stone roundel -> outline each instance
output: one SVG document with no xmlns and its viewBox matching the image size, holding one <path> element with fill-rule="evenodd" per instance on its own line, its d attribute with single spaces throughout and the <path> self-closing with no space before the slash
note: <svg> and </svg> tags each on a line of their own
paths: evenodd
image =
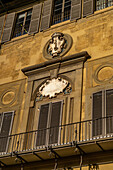
<svg viewBox="0 0 113 170">
<path fill-rule="evenodd" d="M 96 82 L 101 83 L 107 82 L 113 80 L 113 66 L 110 64 L 105 64 L 107 65 L 103 65 L 97 68 L 97 70 L 95 72 L 94 78 Z"/>
<path fill-rule="evenodd" d="M 15 96 L 15 91 L 13 90 L 9 90 L 5 91 L 2 95 L 1 99 L 1 103 L 4 105 L 9 105 L 14 103 L 16 95 Z"/>
</svg>

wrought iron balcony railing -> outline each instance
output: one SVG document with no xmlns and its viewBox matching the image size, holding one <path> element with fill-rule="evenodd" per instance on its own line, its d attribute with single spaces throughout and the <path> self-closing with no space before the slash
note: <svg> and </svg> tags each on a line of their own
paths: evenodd
<svg viewBox="0 0 113 170">
<path fill-rule="evenodd" d="M 69 124 L 61 125 L 57 127 L 53 127 L 44 129 L 37 130 L 23 133 L 15 134 L 13 135 L 0 137 L 0 155 L 9 154 L 9 153 L 18 152 L 23 152 L 32 151 L 43 148 L 47 148 L 51 146 L 54 147 L 62 147 L 73 143 L 74 142 L 78 143 L 87 142 L 87 143 L 93 140 L 97 140 L 101 139 L 112 138 L 113 136 L 113 116 L 108 116 L 110 117 L 105 117 L 93 120 L 90 120 L 73 123 Z"/>
</svg>

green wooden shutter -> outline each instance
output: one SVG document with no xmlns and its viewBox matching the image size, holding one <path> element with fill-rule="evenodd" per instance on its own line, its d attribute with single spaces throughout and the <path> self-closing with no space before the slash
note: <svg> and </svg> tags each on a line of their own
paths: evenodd
<svg viewBox="0 0 113 170">
<path fill-rule="evenodd" d="M 0 40 L 1 38 L 1 37 L 3 29 L 5 19 L 5 15 L 1 17 L 0 18 Z"/>
<path fill-rule="evenodd" d="M 92 130 L 93 136 L 101 135 L 102 133 L 102 119 L 98 119 L 101 118 L 102 118 L 102 92 L 103 91 L 99 92 L 93 94 L 93 116 L 92 114 L 93 122 L 93 132 Z"/>
<path fill-rule="evenodd" d="M 14 23 L 15 13 L 10 13 L 12 14 L 8 14 L 6 20 L 3 34 L 2 39 L 2 43 L 9 41 L 11 37 L 13 25 Z"/>
<path fill-rule="evenodd" d="M 106 93 L 106 118 L 107 116 L 106 121 L 106 129 L 107 127 L 106 132 L 109 133 L 113 133 L 113 89 L 109 90 L 107 90 Z"/>
<path fill-rule="evenodd" d="M 61 124 L 60 120 L 62 108 L 62 102 L 60 101 L 58 102 L 52 103 L 51 110 L 50 127 L 49 140 L 49 144 L 51 144 L 58 143 L 59 131 L 59 125 Z"/>
<path fill-rule="evenodd" d="M 44 104 L 46 105 L 41 105 L 40 112 L 39 120 L 38 127 L 37 137 L 36 146 L 45 145 L 46 143 L 46 138 L 47 130 L 48 116 L 49 108 L 49 104 Z"/>
<path fill-rule="evenodd" d="M 12 126 L 13 116 L 14 115 L 13 112 L 6 112 L 8 113 L 4 113 L 4 114 L 1 130 L 0 137 L 4 137 L 5 138 L 0 138 L 0 152 L 6 152 L 8 145 L 8 137 L 6 136 L 10 135 L 11 130 Z"/>
<path fill-rule="evenodd" d="M 84 0 L 83 3 L 83 17 L 90 15 L 94 12 L 94 1 L 92 0 Z"/>
<path fill-rule="evenodd" d="M 72 0 L 71 3 L 71 20 L 75 20 L 81 18 L 81 0 Z"/>
<path fill-rule="evenodd" d="M 41 13 L 42 3 L 39 4 L 34 6 L 33 7 L 33 8 L 31 20 L 29 31 L 29 34 L 37 33 L 39 30 L 40 19 Z"/>
<path fill-rule="evenodd" d="M 43 11 L 42 15 L 41 26 L 40 32 L 41 31 L 48 29 L 50 26 L 51 17 L 52 7 L 52 0 L 46 0 L 48 1 L 44 1 Z"/>
</svg>

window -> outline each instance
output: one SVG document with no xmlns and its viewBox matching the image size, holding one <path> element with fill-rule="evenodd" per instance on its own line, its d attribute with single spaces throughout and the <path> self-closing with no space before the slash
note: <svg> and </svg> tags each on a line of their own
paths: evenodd
<svg viewBox="0 0 113 170">
<path fill-rule="evenodd" d="M 61 101 L 57 101 L 59 102 L 46 103 L 48 104 L 41 105 L 40 110 L 39 120 L 38 125 L 38 131 L 36 143 L 36 146 L 52 144 L 58 143 L 60 135 L 59 132 L 60 128 L 59 130 L 59 126 L 61 123 L 61 118 L 63 102 Z"/>
<path fill-rule="evenodd" d="M 112 6 L 113 5 L 113 1 L 111 0 L 97 0 L 96 3 L 96 10 L 100 10 L 105 8 L 108 7 Z"/>
<path fill-rule="evenodd" d="M 17 37 L 28 33 L 31 19 L 32 11 L 32 9 L 28 10 L 18 14 L 17 17 L 17 18 L 14 31 L 13 37 Z"/>
<path fill-rule="evenodd" d="M 65 21 L 70 19 L 71 4 L 71 0 L 57 0 L 54 2 L 54 6 L 53 19 L 53 24 L 56 24 L 60 22 Z"/>
<path fill-rule="evenodd" d="M 113 133 L 113 89 L 111 89 L 109 90 L 101 91 L 93 94 L 93 116 L 92 114 L 93 122 L 93 132 L 92 130 L 93 136 L 102 135 L 110 133 Z"/>
<path fill-rule="evenodd" d="M 5 113 L 0 113 L 0 152 L 6 152 L 8 148 L 8 146 L 9 138 L 6 136 L 10 135 L 12 126 L 14 112 L 7 112 Z"/>
</svg>

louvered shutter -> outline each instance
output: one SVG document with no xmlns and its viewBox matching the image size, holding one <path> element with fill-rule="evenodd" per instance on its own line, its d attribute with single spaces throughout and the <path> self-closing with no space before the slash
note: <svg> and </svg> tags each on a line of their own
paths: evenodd
<svg viewBox="0 0 113 170">
<path fill-rule="evenodd" d="M 49 144 L 51 144 L 58 143 L 59 131 L 59 126 L 61 122 L 60 121 L 61 112 L 62 108 L 62 102 L 61 101 L 59 102 L 52 103 L 51 110 L 50 128 L 49 137 Z"/>
<path fill-rule="evenodd" d="M 92 114 L 93 120 L 93 132 L 92 130 L 93 136 L 95 136 L 103 134 L 102 133 L 102 118 L 101 120 L 102 116 L 102 91 L 100 92 L 94 93 L 93 96 L 93 116 Z"/>
<path fill-rule="evenodd" d="M 84 0 L 83 5 L 83 17 L 84 17 L 93 13 L 94 11 L 94 1 L 92 0 Z"/>
<path fill-rule="evenodd" d="M 71 3 L 71 20 L 79 19 L 81 16 L 81 0 L 72 0 Z"/>
<path fill-rule="evenodd" d="M 1 38 L 1 37 L 3 29 L 5 19 L 5 15 L 1 17 L 0 18 L 0 40 Z"/>
<path fill-rule="evenodd" d="M 113 133 L 113 89 L 109 90 L 107 90 L 106 93 L 106 118 L 107 116 L 106 121 L 106 126 L 107 130 L 106 128 L 107 133 Z"/>
<path fill-rule="evenodd" d="M 39 30 L 39 26 L 41 13 L 42 3 L 39 4 L 34 6 L 33 8 L 31 20 L 29 31 L 29 34 L 37 33 Z"/>
<path fill-rule="evenodd" d="M 1 128 L 2 118 L 2 114 L 0 112 L 0 134 L 1 132 Z"/>
<path fill-rule="evenodd" d="M 1 129 L 0 137 L 2 136 L 4 138 L 0 138 L 0 148 L 0 152 L 6 152 L 8 145 L 8 139 L 10 138 L 6 137 L 10 134 L 12 126 L 13 114 L 13 112 L 7 112 L 9 113 L 4 113 L 3 121 Z"/>
<path fill-rule="evenodd" d="M 38 126 L 37 139 L 36 144 L 37 146 L 44 145 L 45 145 L 46 141 L 47 128 L 48 116 L 49 108 L 49 104 L 44 104 L 46 105 L 41 105 L 40 112 L 39 121 Z"/>
<path fill-rule="evenodd" d="M 52 0 L 48 0 L 44 2 L 43 11 L 41 23 L 41 27 L 40 31 L 42 31 L 48 29 L 50 26 L 51 17 L 52 5 Z"/>
<path fill-rule="evenodd" d="M 14 23 L 15 13 L 10 13 L 12 14 L 8 14 L 6 20 L 3 34 L 2 39 L 2 43 L 9 41 L 11 37 L 13 25 Z"/>
</svg>

